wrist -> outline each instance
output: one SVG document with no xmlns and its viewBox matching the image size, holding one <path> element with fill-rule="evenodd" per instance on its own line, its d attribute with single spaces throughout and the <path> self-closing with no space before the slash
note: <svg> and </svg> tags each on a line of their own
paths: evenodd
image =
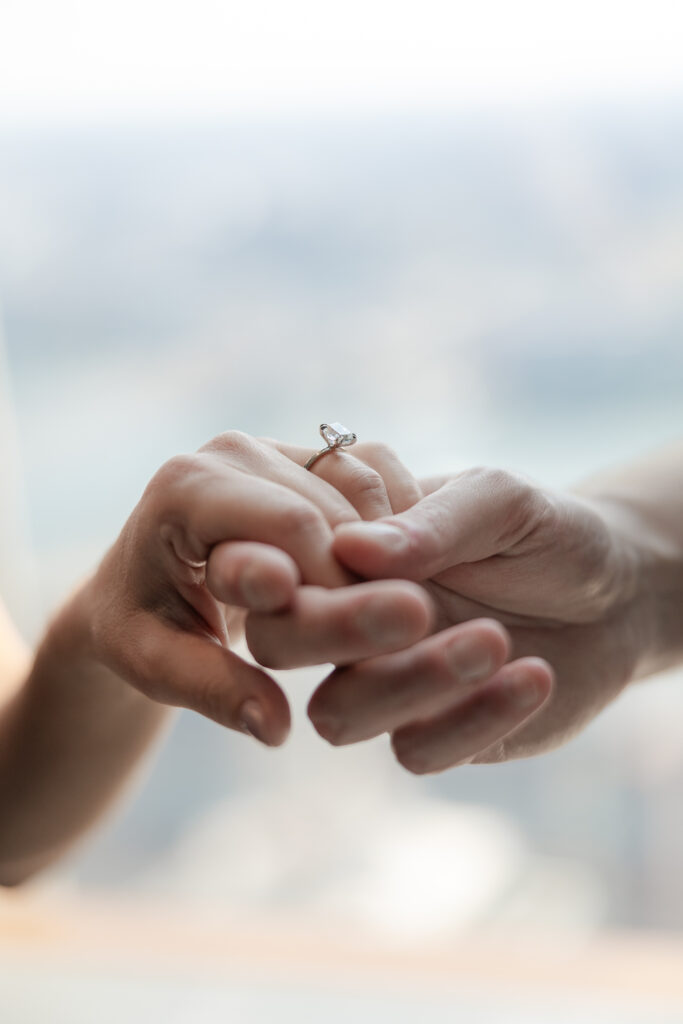
<svg viewBox="0 0 683 1024">
<path fill-rule="evenodd" d="M 59 657 L 70 663 L 99 663 L 95 648 L 92 625 L 92 610 L 94 606 L 93 582 L 91 577 L 79 585 L 63 603 L 50 620 L 40 646 L 39 652 L 48 647 L 52 657 Z"/>
<path fill-rule="evenodd" d="M 99 596 L 98 578 L 96 574 L 80 584 L 64 602 L 49 623 L 37 652 L 32 675 L 35 684 L 39 686 L 49 685 L 64 690 L 78 689 L 82 699 L 108 700 L 114 697 L 125 704 L 148 700 L 119 674 L 106 656 L 100 636 L 102 630 L 98 624 L 102 602 Z"/>
<path fill-rule="evenodd" d="M 649 509 L 630 499 L 612 493 L 604 495 L 590 495 L 589 501 L 602 517 L 624 564 L 631 567 L 625 575 L 627 582 L 624 605 L 628 609 L 630 634 L 637 636 L 637 657 L 636 675 L 641 677 L 668 668 L 683 660 L 683 548 L 678 538 L 664 529 Z"/>
</svg>

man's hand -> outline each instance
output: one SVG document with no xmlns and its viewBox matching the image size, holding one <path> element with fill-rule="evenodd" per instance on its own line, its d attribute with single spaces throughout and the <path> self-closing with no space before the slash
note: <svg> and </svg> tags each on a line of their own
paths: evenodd
<svg viewBox="0 0 683 1024">
<path fill-rule="evenodd" d="M 319 732 L 333 743 L 350 743 L 389 731 L 397 759 L 413 772 L 429 772 L 468 762 L 493 762 L 540 752 L 564 741 L 602 709 L 636 675 L 653 631 L 652 612 L 642 588 L 638 547 L 606 503 L 543 490 L 502 470 L 474 469 L 446 479 L 423 483 L 423 495 L 409 509 L 372 523 L 346 522 L 336 527 L 333 551 L 344 565 L 365 579 L 402 578 L 420 582 L 438 607 L 437 633 L 402 652 L 334 670 L 313 696 L 308 713 Z M 375 468 L 390 479 L 396 472 L 394 461 Z M 334 467 L 328 458 L 327 477 L 334 483 Z M 517 660 L 504 665 L 510 654 Z"/>
</svg>

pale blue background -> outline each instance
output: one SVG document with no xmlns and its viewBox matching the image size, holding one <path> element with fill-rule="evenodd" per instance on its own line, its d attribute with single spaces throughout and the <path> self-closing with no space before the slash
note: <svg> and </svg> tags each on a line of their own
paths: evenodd
<svg viewBox="0 0 683 1024">
<path fill-rule="evenodd" d="M 48 608 L 112 540 L 149 477 L 163 460 L 231 427 L 313 445 L 320 420 L 342 419 L 363 438 L 387 438 L 414 470 L 427 472 L 481 462 L 515 467 L 556 486 L 681 434 L 683 427 L 683 114 L 678 107 L 639 105 L 534 114 L 237 120 L 191 125 L 5 130 L 0 139 L 0 281 L 40 581 L 38 601 Z M 601 923 L 677 927 L 683 922 L 681 794 L 683 777 L 680 683 L 652 684 L 652 698 L 635 695 L 566 750 L 539 761 L 455 772 L 419 784 L 423 793 L 490 805 L 521 829 L 535 852 L 588 866 L 603 892 Z M 213 802 L 253 782 L 253 761 L 244 769 L 244 741 L 186 714 L 139 795 L 68 867 L 80 884 L 136 887 Z M 665 741 L 675 752 L 652 781 L 647 752 Z M 414 795 L 413 781 L 397 771 L 393 785 Z"/>
</svg>

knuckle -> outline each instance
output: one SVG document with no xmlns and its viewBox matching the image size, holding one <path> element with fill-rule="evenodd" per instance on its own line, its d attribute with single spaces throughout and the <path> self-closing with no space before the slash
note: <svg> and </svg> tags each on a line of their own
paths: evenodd
<svg viewBox="0 0 683 1024">
<path fill-rule="evenodd" d="M 398 461 L 398 457 L 393 449 L 388 445 L 380 441 L 369 441 L 360 443 L 355 446 L 355 452 L 375 465 L 377 464 L 394 463 Z"/>
<path fill-rule="evenodd" d="M 218 434 L 199 451 L 206 451 L 240 459 L 252 454 L 258 444 L 250 435 L 238 430 L 231 430 Z"/>
<path fill-rule="evenodd" d="M 480 488 L 495 492 L 497 496 L 507 497 L 514 489 L 519 478 L 509 471 L 499 467 L 481 466 L 475 466 L 465 470 L 462 475 L 476 484 Z"/>
<path fill-rule="evenodd" d="M 168 493 L 184 487 L 189 479 L 196 475 L 200 466 L 200 459 L 194 455 L 179 454 L 173 457 L 162 465 L 152 478 L 147 491 Z"/>
<path fill-rule="evenodd" d="M 465 472 L 475 486 L 488 496 L 494 495 L 501 510 L 500 541 L 503 546 L 509 546 L 519 541 L 533 530 L 545 516 L 552 511 L 550 502 L 541 490 L 520 474 L 496 467 L 476 467 Z"/>
<path fill-rule="evenodd" d="M 349 473 L 349 490 L 351 498 L 370 500 L 374 502 L 388 501 L 386 488 L 383 479 L 377 471 L 357 461 Z"/>
<path fill-rule="evenodd" d="M 179 514 L 185 503 L 186 498 L 196 489 L 199 478 L 203 472 L 202 457 L 195 455 L 176 455 L 163 464 L 152 477 L 145 490 L 141 504 L 158 521 L 172 519 Z"/>
<path fill-rule="evenodd" d="M 205 464 L 201 455 L 176 455 L 162 465 L 148 483 L 136 511 L 135 521 L 139 524 L 173 524 L 186 520 L 193 503 L 192 498 L 200 486 L 205 472 Z"/>
</svg>

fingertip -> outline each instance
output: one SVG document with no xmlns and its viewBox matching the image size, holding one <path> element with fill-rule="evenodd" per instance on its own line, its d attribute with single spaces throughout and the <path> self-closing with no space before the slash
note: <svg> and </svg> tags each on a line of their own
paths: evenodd
<svg viewBox="0 0 683 1024">
<path fill-rule="evenodd" d="M 262 697 L 249 696 L 242 702 L 237 711 L 235 727 L 240 731 L 256 739 L 266 746 L 273 747 L 280 747 L 288 737 L 291 726 L 291 716 L 288 704 L 283 694 L 281 700 L 277 701 L 278 707 L 272 706 L 273 701 L 266 701 Z"/>
<path fill-rule="evenodd" d="M 524 659 L 525 668 L 529 681 L 535 688 L 539 697 L 539 704 L 544 703 L 552 693 L 554 689 L 556 681 L 555 673 L 553 668 L 546 660 L 539 657 L 529 657 Z"/>
<path fill-rule="evenodd" d="M 332 746 L 336 747 L 343 745 L 343 734 L 344 724 L 341 720 L 328 716 L 322 713 L 311 712 L 309 707 L 308 717 L 315 730 L 320 737 Z"/>
<path fill-rule="evenodd" d="M 501 622 L 492 618 L 483 618 L 470 621 L 467 625 L 482 636 L 490 647 L 491 654 L 495 662 L 502 664 L 508 660 L 512 652 L 512 642 L 509 632 Z"/>
<path fill-rule="evenodd" d="M 293 559 L 285 552 L 270 545 L 240 541 L 220 544 L 213 549 L 207 562 L 206 581 L 207 587 L 216 599 L 228 605 L 233 605 L 257 612 L 276 612 L 284 610 L 291 606 L 300 577 L 299 569 Z"/>
<path fill-rule="evenodd" d="M 494 682 L 493 692 L 498 692 L 502 698 L 527 716 L 539 709 L 551 696 L 555 682 L 555 674 L 548 662 L 538 657 L 526 657 L 505 665 Z"/>
<path fill-rule="evenodd" d="M 250 734 L 267 746 L 280 746 L 290 731 L 291 715 L 287 697 L 274 679 L 259 667 L 248 662 L 230 650 L 204 636 L 180 631 L 156 624 L 149 632 L 148 648 L 144 655 L 146 682 L 140 689 L 150 698 L 172 706 L 182 707 L 200 714 L 224 727 Z"/>
</svg>

